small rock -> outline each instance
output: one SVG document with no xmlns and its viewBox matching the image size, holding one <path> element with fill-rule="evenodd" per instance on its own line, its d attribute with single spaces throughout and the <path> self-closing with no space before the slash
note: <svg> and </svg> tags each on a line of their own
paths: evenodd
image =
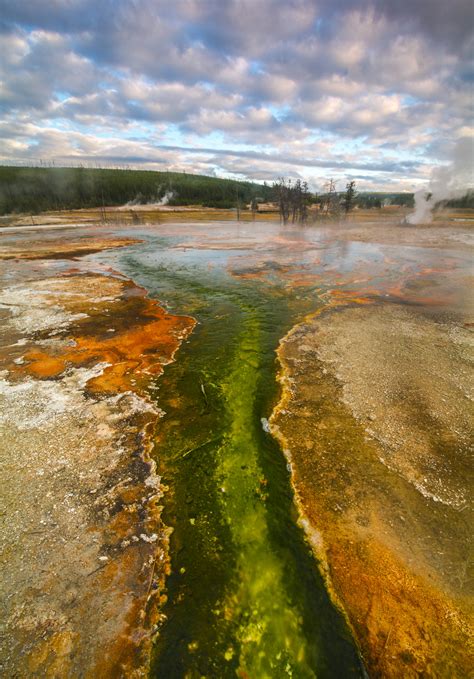
<svg viewBox="0 0 474 679">
<path fill-rule="evenodd" d="M 145 542 L 147 543 L 151 543 L 155 542 L 158 538 L 158 535 L 154 533 L 149 536 L 145 534 L 141 533 L 143 534 L 140 534 L 140 538 Z"/>
</svg>

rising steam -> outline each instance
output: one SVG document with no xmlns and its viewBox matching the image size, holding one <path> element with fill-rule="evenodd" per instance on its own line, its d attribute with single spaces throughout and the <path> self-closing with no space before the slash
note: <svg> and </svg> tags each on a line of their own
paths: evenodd
<svg viewBox="0 0 474 679">
<path fill-rule="evenodd" d="M 453 160 L 450 166 L 440 167 L 433 170 L 429 186 L 415 193 L 415 210 L 407 217 L 407 221 L 412 224 L 417 224 L 431 222 L 433 217 L 432 212 L 436 205 L 441 201 L 463 197 L 474 185 L 473 169 L 474 153 L 474 138 L 464 137 L 458 141 L 454 150 Z"/>
<path fill-rule="evenodd" d="M 173 191 L 166 191 L 164 195 L 161 199 L 157 204 L 157 206 L 163 206 L 168 204 L 170 200 L 172 200 L 174 196 L 175 195 Z"/>
<path fill-rule="evenodd" d="M 176 193 L 168 189 L 165 193 L 161 199 L 157 201 L 155 200 L 149 201 L 147 202 L 143 200 L 143 196 L 140 194 L 134 199 L 128 202 L 124 205 L 119 208 L 119 210 L 123 210 L 128 209 L 132 207 L 140 209 L 146 208 L 151 209 L 168 205 L 171 200 L 175 197 Z"/>
</svg>

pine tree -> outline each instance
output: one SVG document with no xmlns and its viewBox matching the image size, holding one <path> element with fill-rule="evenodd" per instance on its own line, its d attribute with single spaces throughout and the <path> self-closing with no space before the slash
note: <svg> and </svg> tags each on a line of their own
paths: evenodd
<svg viewBox="0 0 474 679">
<path fill-rule="evenodd" d="M 356 195 L 355 184 L 355 180 L 352 180 L 347 183 L 346 188 L 346 192 L 344 198 L 344 209 L 347 215 L 353 208 Z"/>
</svg>

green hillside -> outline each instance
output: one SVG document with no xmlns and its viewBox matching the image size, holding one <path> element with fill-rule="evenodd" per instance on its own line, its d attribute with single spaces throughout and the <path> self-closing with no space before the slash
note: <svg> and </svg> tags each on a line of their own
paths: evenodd
<svg viewBox="0 0 474 679">
<path fill-rule="evenodd" d="M 270 201 L 272 191 L 271 187 L 250 182 L 181 173 L 115 169 L 18 167 L 2 166 L 0 170 L 0 215 L 15 212 L 37 213 L 48 210 L 72 209 L 122 205 L 131 201 L 143 203 L 160 201 L 167 192 L 173 194 L 168 204 L 175 205 L 200 204 L 207 207 L 231 208 L 235 206 L 238 200 L 242 204 L 249 203 L 254 196 Z"/>
</svg>

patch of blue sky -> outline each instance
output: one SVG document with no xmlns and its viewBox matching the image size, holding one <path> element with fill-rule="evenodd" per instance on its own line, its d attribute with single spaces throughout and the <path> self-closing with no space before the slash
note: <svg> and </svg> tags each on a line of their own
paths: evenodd
<svg viewBox="0 0 474 679">
<path fill-rule="evenodd" d="M 292 109 L 290 105 L 281 105 L 279 106 L 271 104 L 267 108 L 272 114 L 279 122 L 283 122 L 285 120 L 291 115 Z"/>
<path fill-rule="evenodd" d="M 260 62 L 256 60 L 251 60 L 249 66 L 249 70 L 252 75 L 257 75 L 262 74 L 265 72 L 261 62 Z"/>
<path fill-rule="evenodd" d="M 406 94 L 402 96 L 402 101 L 403 105 L 407 106 L 411 106 L 416 105 L 420 103 L 420 99 L 412 95 Z M 390 92 L 387 94 L 396 94 L 396 92 L 390 93 Z"/>
<path fill-rule="evenodd" d="M 77 129 L 77 125 L 73 121 L 63 118 L 55 118 L 47 121 L 42 122 L 37 125 L 38 129 L 54 129 L 60 131 L 73 131 Z"/>
<path fill-rule="evenodd" d="M 210 82 L 212 81 L 202 80 L 204 81 L 200 81 L 200 83 L 203 87 L 209 91 L 215 91 L 216 89 L 215 83 Z"/>
<path fill-rule="evenodd" d="M 62 103 L 63 102 L 70 98 L 71 94 L 67 91 L 63 90 L 56 90 L 54 93 L 57 101 Z"/>
<path fill-rule="evenodd" d="M 122 131 L 118 130 L 118 135 L 127 139 L 135 141 L 147 141 L 151 140 L 156 141 L 158 138 L 162 143 L 166 143 L 175 145 L 179 143 L 182 138 L 181 134 L 176 126 L 172 124 L 168 124 L 164 126 L 143 120 L 137 121 L 132 120 L 126 129 Z"/>
<path fill-rule="evenodd" d="M 107 76 L 112 76 L 118 79 L 125 79 L 130 77 L 129 71 L 127 67 L 119 68 L 113 67 L 109 63 L 103 71 L 103 73 L 105 72 Z M 154 81 L 150 80 L 149 82 L 151 83 Z"/>
<path fill-rule="evenodd" d="M 166 144 L 179 146 L 184 143 L 184 135 L 178 125 L 174 124 L 167 124 L 165 129 L 159 132 L 159 136 L 161 141 Z M 156 128 L 155 133 L 156 135 Z"/>
</svg>

